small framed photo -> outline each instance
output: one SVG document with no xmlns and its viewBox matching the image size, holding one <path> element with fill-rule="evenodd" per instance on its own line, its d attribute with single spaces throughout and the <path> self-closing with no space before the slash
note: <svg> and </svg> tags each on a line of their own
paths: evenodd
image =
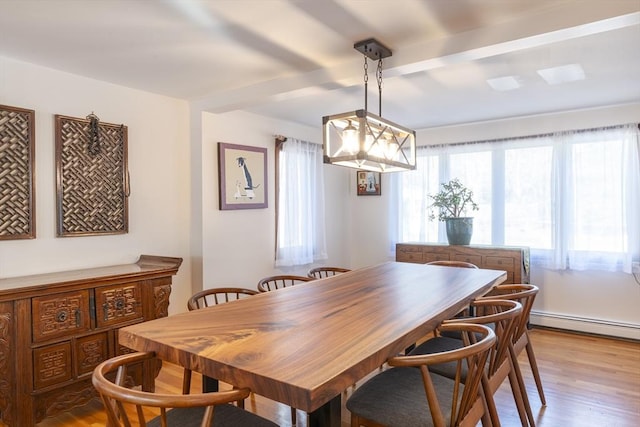
<svg viewBox="0 0 640 427">
<path fill-rule="evenodd" d="M 255 209 L 268 208 L 267 198 L 268 194 L 267 187 L 267 149 L 263 148 L 224 143 L 218 142 L 219 200 L 219 210 Z"/>
<path fill-rule="evenodd" d="M 372 195 L 381 195 L 381 172 L 357 171 L 357 196 Z"/>
</svg>

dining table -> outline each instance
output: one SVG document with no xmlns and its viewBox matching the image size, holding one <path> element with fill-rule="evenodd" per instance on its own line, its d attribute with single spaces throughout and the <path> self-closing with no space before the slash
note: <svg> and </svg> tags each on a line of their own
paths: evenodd
<svg viewBox="0 0 640 427">
<path fill-rule="evenodd" d="M 307 412 L 309 426 L 341 426 L 342 392 L 382 366 L 388 358 L 397 355 L 435 329 L 444 320 L 455 316 L 472 301 L 506 279 L 506 271 L 497 270 L 461 268 L 398 262 L 385 262 L 344 273 L 206 308 L 182 313 L 121 328 L 118 338 L 121 345 L 137 351 L 154 351 L 159 359 L 176 364 L 237 387 L 249 387 L 252 392 Z"/>
</svg>

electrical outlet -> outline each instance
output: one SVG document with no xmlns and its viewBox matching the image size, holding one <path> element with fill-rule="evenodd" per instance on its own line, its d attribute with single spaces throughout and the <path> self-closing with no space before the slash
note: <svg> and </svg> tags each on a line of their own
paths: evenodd
<svg viewBox="0 0 640 427">
<path fill-rule="evenodd" d="M 632 273 L 635 274 L 640 274 L 640 262 L 633 262 L 632 265 Z"/>
</svg>

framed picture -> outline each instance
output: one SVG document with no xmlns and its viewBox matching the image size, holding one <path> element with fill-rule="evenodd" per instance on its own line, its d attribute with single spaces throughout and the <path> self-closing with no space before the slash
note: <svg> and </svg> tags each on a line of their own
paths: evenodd
<svg viewBox="0 0 640 427">
<path fill-rule="evenodd" d="M 218 142 L 218 151 L 219 193 L 219 210 L 253 209 L 267 208 L 267 149 L 263 148 L 224 143 Z"/>
<path fill-rule="evenodd" d="M 357 171 L 357 196 L 372 195 L 381 195 L 381 172 Z"/>
</svg>

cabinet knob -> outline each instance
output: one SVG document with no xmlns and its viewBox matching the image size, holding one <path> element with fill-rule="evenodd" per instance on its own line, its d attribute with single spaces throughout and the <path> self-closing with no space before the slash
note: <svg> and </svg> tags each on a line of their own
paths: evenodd
<svg viewBox="0 0 640 427">
<path fill-rule="evenodd" d="M 56 315 L 56 321 L 60 323 L 64 323 L 67 320 L 68 316 L 68 312 L 65 310 L 60 310 Z"/>
</svg>

